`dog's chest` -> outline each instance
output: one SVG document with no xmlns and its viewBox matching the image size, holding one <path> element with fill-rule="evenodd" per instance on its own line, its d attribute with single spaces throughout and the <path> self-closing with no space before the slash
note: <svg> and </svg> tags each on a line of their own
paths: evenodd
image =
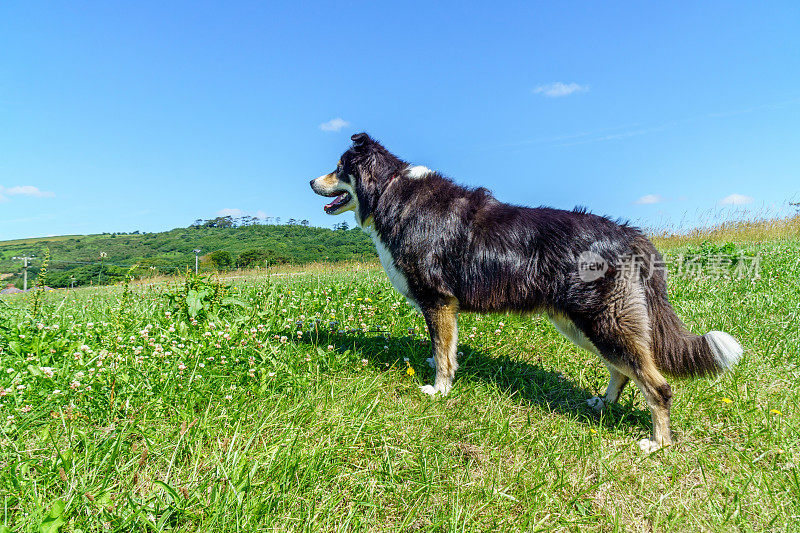
<svg viewBox="0 0 800 533">
<path fill-rule="evenodd" d="M 393 287 L 413 304 L 416 304 L 410 294 L 407 278 L 401 270 L 397 267 L 389 249 L 382 241 L 380 237 L 373 227 L 369 226 L 363 228 L 366 233 L 371 237 L 374 243 L 381 263 Z"/>
</svg>

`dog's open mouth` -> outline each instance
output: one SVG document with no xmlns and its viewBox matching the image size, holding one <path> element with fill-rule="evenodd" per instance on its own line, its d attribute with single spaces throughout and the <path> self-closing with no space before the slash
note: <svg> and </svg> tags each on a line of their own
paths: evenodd
<svg viewBox="0 0 800 533">
<path fill-rule="evenodd" d="M 342 192 L 331 202 L 325 205 L 324 209 L 326 213 L 330 214 L 342 207 L 348 204 L 352 198 L 350 192 Z"/>
</svg>

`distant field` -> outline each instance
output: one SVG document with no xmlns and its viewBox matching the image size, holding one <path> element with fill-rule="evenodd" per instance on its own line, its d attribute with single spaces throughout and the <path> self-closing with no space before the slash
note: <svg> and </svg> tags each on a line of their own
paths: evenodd
<svg viewBox="0 0 800 533">
<path fill-rule="evenodd" d="M 18 245 L 37 244 L 67 240 L 67 239 L 86 237 L 82 235 L 61 235 L 63 236 L 42 237 L 22 239 L 0 241 L 0 247 L 14 246 Z"/>
<path fill-rule="evenodd" d="M 202 268 L 225 271 L 269 265 L 292 264 L 304 264 L 317 261 L 365 261 L 376 257 L 371 240 L 360 230 L 337 230 L 299 225 L 280 225 L 271 224 L 233 227 L 201 227 L 179 228 L 159 233 L 100 234 L 0 241 L 0 273 L 13 273 L 12 282 L 22 287 L 22 263 L 12 257 L 35 256 L 29 267 L 29 275 L 36 275 L 49 253 L 48 286 L 63 287 L 117 283 L 129 274 L 142 278 L 182 273 L 195 267 L 195 248 L 200 250 L 199 258 Z M 216 263 L 212 258 L 215 252 L 222 254 L 222 259 Z"/>
<path fill-rule="evenodd" d="M 689 275 L 673 267 L 668 288 L 678 313 L 695 333 L 717 328 L 732 333 L 747 349 L 734 371 L 709 380 L 673 380 L 675 445 L 645 457 L 635 443 L 650 432 L 650 416 L 639 392 L 627 387 L 619 405 L 598 416 L 584 402 L 604 389 L 608 374 L 597 358 L 574 347 L 541 317 L 461 315 L 460 322 L 460 367 L 451 396 L 431 400 L 416 387 L 433 379 L 423 318 L 393 290 L 381 269 L 362 264 L 320 265 L 303 273 L 239 278 L 222 294 L 200 281 L 194 293 L 182 293 L 179 278 L 155 286 L 107 287 L 44 294 L 36 318 L 29 316 L 39 304 L 32 294 L 4 298 L 0 304 L 0 488 L 3 500 L 2 521 L 15 533 L 63 523 L 63 531 L 417 530 L 422 531 L 787 531 L 800 524 L 800 367 L 800 238 L 797 234 L 741 239 L 731 232 L 720 238 L 659 240 L 671 259 L 692 252 L 708 259 L 726 254 L 759 259 L 758 275 Z"/>
</svg>

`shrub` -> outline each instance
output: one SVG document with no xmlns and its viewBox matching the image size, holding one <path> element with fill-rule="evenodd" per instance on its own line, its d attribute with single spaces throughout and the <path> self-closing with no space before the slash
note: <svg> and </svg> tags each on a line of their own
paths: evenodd
<svg viewBox="0 0 800 533">
<path fill-rule="evenodd" d="M 231 255 L 228 251 L 222 250 L 218 250 L 210 254 L 210 260 L 214 266 L 218 269 L 230 268 L 233 264 L 233 259 Z"/>
<path fill-rule="evenodd" d="M 238 264 L 240 267 L 247 268 L 260 265 L 266 260 L 268 260 L 270 254 L 264 250 L 251 249 L 241 253 L 238 259 Z"/>
</svg>

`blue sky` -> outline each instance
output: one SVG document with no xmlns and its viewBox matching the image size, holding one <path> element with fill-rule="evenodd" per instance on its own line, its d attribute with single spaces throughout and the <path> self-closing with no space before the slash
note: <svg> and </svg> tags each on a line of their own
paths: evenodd
<svg viewBox="0 0 800 533">
<path fill-rule="evenodd" d="M 400 157 L 437 169 L 464 184 L 487 186 L 501 199 L 525 205 L 578 206 L 651 226 L 705 223 L 736 210 L 776 213 L 800 197 L 800 4 L 793 1 L 760 3 L 716 2 L 625 3 L 553 2 L 492 3 L 370 2 L 293 3 L 239 2 L 16 2 L 0 3 L 0 239 L 62 234 L 171 229 L 227 211 L 301 219 L 326 227 L 337 221 L 322 212 L 324 201 L 309 190 L 308 180 L 331 170 L 353 133 L 366 129 Z"/>
</svg>

